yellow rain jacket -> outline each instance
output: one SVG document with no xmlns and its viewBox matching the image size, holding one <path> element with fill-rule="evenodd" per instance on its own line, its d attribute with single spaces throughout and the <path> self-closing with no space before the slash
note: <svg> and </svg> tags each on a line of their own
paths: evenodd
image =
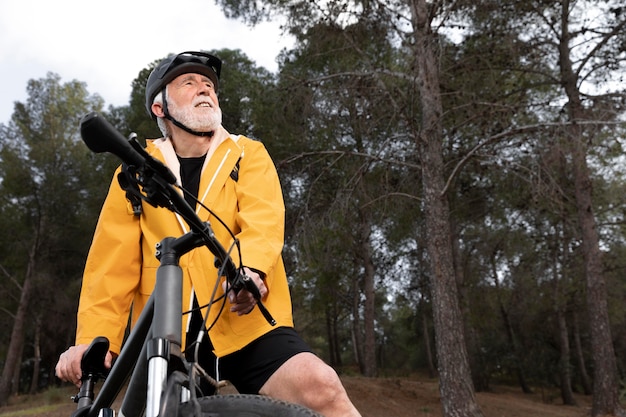
<svg viewBox="0 0 626 417">
<path fill-rule="evenodd" d="M 76 344 L 90 343 L 96 336 L 106 336 L 110 342 L 110 350 L 119 354 L 128 318 L 131 313 L 131 324 L 135 322 L 154 288 L 159 263 L 155 256 L 155 245 L 166 237 L 178 237 L 188 230 L 187 223 L 166 208 L 155 208 L 144 202 L 140 218 L 134 215 L 124 192 L 114 178 L 100 215 L 85 267 L 79 305 Z M 205 162 L 201 176 L 198 198 L 224 222 L 240 242 L 242 264 L 265 274 L 265 283 L 269 291 L 263 302 L 277 322 L 277 326 L 293 326 L 291 299 L 281 254 L 284 236 L 284 205 L 278 176 L 271 158 L 262 144 L 242 136 L 229 135 Z M 238 350 L 275 327 L 268 324 L 257 307 L 248 315 L 239 316 L 229 311 L 229 302 L 220 313 L 221 300 L 213 306 L 207 323 L 212 323 L 217 314 L 222 314 L 209 332 L 216 356 L 220 357 Z M 200 247 L 181 257 L 180 264 L 183 270 L 183 309 L 190 309 L 194 291 L 201 306 L 208 302 L 217 278 L 214 256 L 206 247 Z M 158 139 L 148 142 L 146 149 L 151 155 L 165 163 L 180 181 L 180 167 L 170 140 Z M 217 238 L 227 250 L 231 247 L 232 238 L 226 229 L 203 208 L 198 205 L 198 214 L 203 221 L 209 221 Z M 239 254 L 236 249 L 230 255 L 239 267 Z M 189 315 L 184 315 L 183 320 L 183 337 L 187 327 Z M 236 182 L 230 175 L 238 166 L 238 178 Z M 220 284 L 217 295 L 224 294 Z"/>
</svg>

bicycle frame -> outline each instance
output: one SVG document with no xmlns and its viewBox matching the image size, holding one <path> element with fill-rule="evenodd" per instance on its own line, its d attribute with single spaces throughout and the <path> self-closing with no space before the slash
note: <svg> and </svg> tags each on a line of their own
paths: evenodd
<svg viewBox="0 0 626 417">
<path fill-rule="evenodd" d="M 203 223 L 182 196 L 173 186 L 173 176 L 167 167 L 147 154 L 136 141 L 127 141 L 105 120 L 93 112 L 81 119 L 81 132 L 83 139 L 93 152 L 111 152 L 136 169 L 137 183 L 130 186 L 142 186 L 141 199 L 153 205 L 167 208 L 181 215 L 191 227 L 189 232 L 177 238 L 167 237 L 157 245 L 156 255 L 161 264 L 157 270 L 155 288 L 98 394 L 92 402 L 93 392 L 79 393 L 79 406 L 73 416 L 97 417 L 102 410 L 109 409 L 132 373 L 125 397 L 120 408 L 120 416 L 141 416 L 145 404 L 146 417 L 157 417 L 160 413 L 162 395 L 169 375 L 175 370 L 185 369 L 186 364 L 181 347 L 182 280 L 183 274 L 179 262 L 181 256 L 198 247 L 205 246 L 216 256 L 216 261 L 234 292 L 244 288 L 253 294 L 262 313 L 270 323 L 276 323 L 261 302 L 259 290 L 251 279 L 238 269 L 226 251 L 214 236 L 209 223 Z M 98 375 L 87 375 L 88 381 L 83 381 L 86 390 L 92 389 Z"/>
<path fill-rule="evenodd" d="M 156 417 L 159 413 L 161 396 L 168 374 L 169 365 L 173 359 L 179 362 L 178 367 L 184 362 L 181 350 L 181 323 L 180 316 L 182 309 L 182 271 L 178 264 L 179 257 L 194 247 L 188 247 L 188 242 L 193 235 L 191 232 L 177 239 L 167 238 L 160 244 L 161 264 L 157 271 L 155 288 L 115 363 L 94 402 L 90 406 L 87 416 L 96 417 L 101 409 L 110 408 L 132 371 L 132 377 L 127 390 L 134 395 L 126 395 L 120 409 L 120 414 L 127 416 L 141 415 L 145 408 L 147 417 Z"/>
</svg>

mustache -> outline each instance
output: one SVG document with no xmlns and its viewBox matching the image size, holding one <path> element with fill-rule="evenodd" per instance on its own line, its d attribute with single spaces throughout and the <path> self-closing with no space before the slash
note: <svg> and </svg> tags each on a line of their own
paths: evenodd
<svg viewBox="0 0 626 417">
<path fill-rule="evenodd" d="M 215 102 L 209 97 L 199 97 L 201 98 L 194 99 L 192 103 L 192 106 L 195 107 L 201 104 L 205 103 L 209 104 L 211 108 L 216 108 L 217 106 Z"/>
</svg>

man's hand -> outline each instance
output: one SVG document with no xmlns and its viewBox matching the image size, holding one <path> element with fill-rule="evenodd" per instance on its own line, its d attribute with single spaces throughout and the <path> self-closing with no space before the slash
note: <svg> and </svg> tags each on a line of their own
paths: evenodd
<svg viewBox="0 0 626 417">
<path fill-rule="evenodd" d="M 56 376 L 63 381 L 71 382 L 79 388 L 81 385 L 81 379 L 82 375 L 81 364 L 82 358 L 89 345 L 87 344 L 78 345 L 69 347 L 65 352 L 61 354 L 55 369 Z M 112 356 L 111 352 L 108 352 L 105 358 L 105 362 L 104 364 L 107 369 L 110 369 L 112 364 Z"/>
<path fill-rule="evenodd" d="M 235 312 L 240 316 L 242 315 L 249 314 L 254 308 L 257 302 L 249 291 L 243 289 L 237 294 L 230 290 L 227 295 L 231 304 L 230 311 Z M 261 299 L 265 298 L 268 293 L 268 289 L 258 273 L 255 272 L 244 266 L 244 271 L 247 276 L 250 277 L 259 290 L 261 295 Z M 227 284 L 224 281 L 223 288 L 225 289 Z"/>
</svg>

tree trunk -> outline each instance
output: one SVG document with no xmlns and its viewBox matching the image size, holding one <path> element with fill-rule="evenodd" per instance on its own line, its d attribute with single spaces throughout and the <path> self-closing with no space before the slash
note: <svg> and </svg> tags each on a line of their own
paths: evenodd
<svg viewBox="0 0 626 417">
<path fill-rule="evenodd" d="M 553 272 L 554 300 L 553 304 L 557 321 L 557 327 L 560 357 L 559 358 L 559 375 L 561 395 L 564 405 L 576 405 L 572 391 L 571 378 L 571 365 L 570 367 L 571 353 L 569 335 L 565 313 L 567 309 L 567 299 L 566 292 L 563 288 L 566 278 L 562 272 L 563 268 L 559 266 L 566 264 L 567 242 L 569 241 L 565 235 L 565 231 L 556 232 L 556 236 L 561 236 L 561 238 L 556 237 L 553 252 Z M 562 219 L 563 223 L 567 222 L 564 213 Z"/>
<path fill-rule="evenodd" d="M 581 384 L 585 395 L 592 395 L 591 383 L 586 367 L 586 363 L 583 351 L 580 334 L 580 330 L 578 320 L 578 315 L 574 313 L 574 338 L 575 348 L 579 371 L 580 379 Z"/>
<path fill-rule="evenodd" d="M 532 394 L 533 392 L 527 382 L 524 370 L 524 365 L 523 356 L 512 324 L 507 311 L 501 301 L 499 303 L 500 311 L 506 330 L 508 340 L 515 359 L 515 369 L 514 371 L 517 377 L 522 392 L 526 394 Z"/>
<path fill-rule="evenodd" d="M 557 316 L 559 340 L 560 349 L 559 370 L 559 375 L 562 401 L 566 405 L 577 405 L 573 395 L 571 384 L 570 355 L 570 350 L 569 339 L 566 320 L 563 311 L 559 308 L 557 312 Z"/>
<path fill-rule="evenodd" d="M 377 376 L 376 352 L 375 323 L 375 291 L 374 287 L 375 275 L 375 269 L 372 258 L 372 250 L 370 241 L 371 225 L 366 213 L 360 212 L 361 223 L 360 228 L 361 229 L 360 238 L 361 257 L 363 262 L 364 272 L 364 286 L 363 290 L 365 298 L 364 303 L 364 338 L 363 375 L 367 377 L 373 377 Z"/>
<path fill-rule="evenodd" d="M 13 369 L 13 375 L 11 379 L 12 382 L 10 394 L 9 396 L 15 396 L 19 394 L 21 378 L 21 372 L 23 359 L 24 347 L 24 343 L 23 341 L 19 351 L 17 355 L 17 359 L 14 363 L 15 365 Z"/>
<path fill-rule="evenodd" d="M 353 346 L 355 358 L 359 367 L 359 371 L 363 374 L 364 370 L 363 345 L 360 324 L 360 292 L 357 278 L 353 278 L 353 297 L 352 312 L 353 316 L 352 325 L 352 332 Z"/>
<path fill-rule="evenodd" d="M 570 123 L 567 127 L 567 147 L 573 168 L 576 206 L 582 241 L 582 247 L 586 279 L 587 303 L 590 325 L 592 355 L 594 364 L 592 417 L 609 415 L 618 416 L 626 415 L 620 405 L 618 391 L 617 367 L 611 333 L 605 281 L 602 270 L 602 263 L 598 235 L 592 201 L 592 186 L 586 158 L 587 154 L 586 144 L 589 139 L 585 137 L 581 126 L 578 122 L 584 120 L 585 115 L 577 85 L 578 80 L 573 68 L 570 55 L 568 18 L 569 14 L 569 0 L 563 0 L 561 19 L 561 38 L 559 48 L 561 82 L 568 98 L 567 108 Z"/>
<path fill-rule="evenodd" d="M 527 382 L 524 370 L 524 366 L 523 355 L 518 343 L 516 335 L 507 310 L 500 296 L 500 288 L 497 271 L 496 262 L 496 258 L 497 248 L 492 255 L 491 266 L 491 272 L 493 277 L 499 309 L 506 332 L 510 348 L 515 360 L 514 370 L 523 393 L 528 394 L 532 394 L 532 391 Z"/>
<path fill-rule="evenodd" d="M 35 265 L 34 256 L 36 251 L 33 247 L 31 251 L 24 281 L 22 285 L 21 293 L 17 311 L 15 315 L 11 336 L 3 369 L 0 379 L 0 405 L 6 405 L 9 397 L 15 384 L 19 384 L 19 380 L 15 380 L 15 368 L 21 361 L 21 354 L 23 346 L 27 312 L 33 289 Z"/>
<path fill-rule="evenodd" d="M 342 365 L 338 339 L 337 334 L 337 315 L 335 306 L 333 301 L 333 306 L 326 309 L 326 327 L 328 340 L 329 354 L 329 361 L 331 366 L 336 367 L 341 367 Z"/>
<path fill-rule="evenodd" d="M 464 266 L 462 262 L 461 251 L 459 247 L 459 239 L 457 233 L 452 233 L 451 240 L 453 259 L 453 268 L 458 291 L 459 304 L 462 318 L 464 318 L 463 325 L 465 339 L 465 343 L 467 347 L 468 359 L 470 372 L 475 390 L 480 391 L 489 391 L 489 386 L 490 376 L 485 367 L 477 335 L 471 321 L 470 297 L 467 293 L 468 288 L 465 284 L 465 275 Z M 455 221 L 451 219 L 450 224 L 451 231 L 456 230 L 457 226 Z"/>
<path fill-rule="evenodd" d="M 619 416 L 624 415 L 619 402 L 617 368 L 610 326 L 605 280 L 602 271 L 602 264 L 598 238 L 591 200 L 591 183 L 587 170 L 586 160 L 581 149 L 574 149 L 575 181 L 577 210 L 582 234 L 582 245 L 587 287 L 587 308 L 589 316 L 592 354 L 594 366 L 592 416 L 614 415 Z M 576 141 L 580 142 L 583 137 L 579 137 Z"/>
<path fill-rule="evenodd" d="M 35 329 L 34 340 L 33 345 L 34 349 L 33 364 L 33 370 L 31 379 L 31 383 L 29 391 L 30 394 L 34 394 L 37 392 L 39 384 L 40 367 L 41 361 L 41 349 L 40 345 L 41 327 L 41 322 L 39 318 L 36 320 Z"/>
<path fill-rule="evenodd" d="M 428 363 L 429 375 L 430 378 L 436 378 L 438 375 L 434 362 L 431 345 L 429 328 L 428 323 L 427 317 L 425 313 L 422 313 L 422 330 L 425 348 Z"/>
<path fill-rule="evenodd" d="M 449 210 L 447 199 L 442 193 L 444 186 L 444 170 L 442 148 L 442 106 L 439 88 L 438 64 L 435 51 L 436 40 L 431 31 L 431 24 L 426 0 L 410 0 L 410 5 L 415 38 L 415 61 L 417 72 L 417 81 L 420 95 L 422 116 L 421 130 L 417 136 L 418 150 L 421 162 L 426 226 L 428 241 L 427 246 L 431 276 L 434 321 L 440 380 L 440 390 L 444 417 L 462 417 L 482 416 L 482 412 L 476 403 L 463 332 L 463 321 L 461 316 L 453 266 L 452 247 L 450 237 Z"/>
</svg>

